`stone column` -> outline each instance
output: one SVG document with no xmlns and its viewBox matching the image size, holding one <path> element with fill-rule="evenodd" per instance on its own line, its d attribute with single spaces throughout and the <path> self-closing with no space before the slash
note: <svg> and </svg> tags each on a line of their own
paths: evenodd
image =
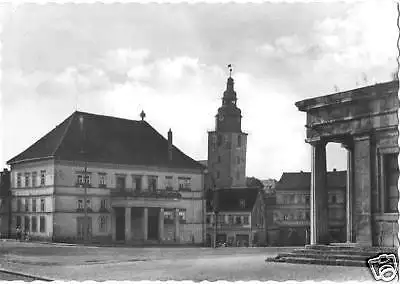
<svg viewBox="0 0 400 284">
<path fill-rule="evenodd" d="M 175 210 L 175 220 L 174 218 L 175 226 L 175 241 L 178 242 L 180 241 L 180 229 L 179 214 L 179 210 L 177 207 Z"/>
<path fill-rule="evenodd" d="M 379 191 L 379 205 L 380 209 L 379 211 L 380 213 L 384 213 L 385 211 L 385 182 L 384 155 L 381 153 L 379 153 L 379 172 L 380 176 L 379 181 L 379 186 L 380 190 Z"/>
<path fill-rule="evenodd" d="M 353 191 L 354 193 L 353 178 L 354 167 L 353 164 L 353 148 L 350 146 L 344 146 L 347 150 L 347 174 L 346 197 L 346 241 L 347 243 L 351 243 L 354 241 L 353 236 L 353 223 L 352 219 L 353 215 Z"/>
<path fill-rule="evenodd" d="M 148 208 L 143 208 L 143 221 L 142 219 L 143 238 L 144 241 L 147 241 L 148 233 Z"/>
<path fill-rule="evenodd" d="M 319 141 L 312 143 L 312 159 L 311 182 L 311 206 L 310 223 L 311 235 L 310 244 L 326 244 L 329 242 L 328 207 L 328 194 L 326 184 L 326 143 L 323 141 Z"/>
<path fill-rule="evenodd" d="M 160 242 L 163 242 L 164 238 L 164 208 L 160 208 L 159 215 L 159 238 Z"/>
<path fill-rule="evenodd" d="M 112 241 L 116 241 L 116 212 L 114 208 L 111 208 L 111 227 Z"/>
<path fill-rule="evenodd" d="M 131 207 L 126 207 L 125 210 L 125 241 L 130 241 L 131 239 Z"/>
<path fill-rule="evenodd" d="M 371 143 L 369 134 L 363 136 L 355 137 L 354 142 L 354 187 L 353 196 L 354 200 L 353 217 L 353 229 L 355 236 L 355 241 L 359 244 L 365 246 L 372 246 L 371 200 Z"/>
</svg>

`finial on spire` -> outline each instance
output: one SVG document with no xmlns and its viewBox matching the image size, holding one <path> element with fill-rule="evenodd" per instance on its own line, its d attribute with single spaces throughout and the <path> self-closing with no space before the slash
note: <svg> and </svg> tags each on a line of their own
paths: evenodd
<svg viewBox="0 0 400 284">
<path fill-rule="evenodd" d="M 233 71 L 232 66 L 231 64 L 228 64 L 228 68 L 230 73 L 229 72 L 229 77 L 231 77 L 232 71 Z"/>
<path fill-rule="evenodd" d="M 142 109 L 142 113 L 141 111 L 140 115 L 142 122 L 146 116 L 146 115 Z"/>
</svg>

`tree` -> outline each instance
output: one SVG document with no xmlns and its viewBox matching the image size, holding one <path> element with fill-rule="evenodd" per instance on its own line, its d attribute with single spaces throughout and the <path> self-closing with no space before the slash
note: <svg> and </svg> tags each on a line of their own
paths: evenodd
<svg viewBox="0 0 400 284">
<path fill-rule="evenodd" d="M 263 188 L 264 186 L 262 182 L 258 179 L 254 177 L 247 177 L 246 180 L 246 186 L 248 187 Z"/>
</svg>

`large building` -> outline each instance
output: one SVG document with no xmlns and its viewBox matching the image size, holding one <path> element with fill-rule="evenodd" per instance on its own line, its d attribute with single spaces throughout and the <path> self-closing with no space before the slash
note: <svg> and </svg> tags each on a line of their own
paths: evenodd
<svg viewBox="0 0 400 284">
<path fill-rule="evenodd" d="M 13 228 L 19 225 L 33 237 L 66 241 L 80 241 L 103 242 L 120 241 L 130 243 L 203 243 L 205 235 L 204 221 L 205 213 L 203 166 L 186 155 L 173 145 L 171 130 L 166 139 L 144 120 L 144 112 L 141 121 L 136 121 L 80 112 L 74 113 L 26 150 L 7 162 L 11 167 L 11 188 L 12 194 Z"/>
<path fill-rule="evenodd" d="M 285 172 L 279 181 L 276 185 L 276 203 L 273 215 L 274 223 L 279 226 L 280 232 L 280 245 L 303 245 L 309 243 L 310 237 L 310 204 L 311 172 Z M 328 221 L 330 242 L 344 242 L 346 238 L 345 208 L 346 178 L 346 171 L 339 171 L 327 172 L 328 209 L 329 215 Z"/>
</svg>

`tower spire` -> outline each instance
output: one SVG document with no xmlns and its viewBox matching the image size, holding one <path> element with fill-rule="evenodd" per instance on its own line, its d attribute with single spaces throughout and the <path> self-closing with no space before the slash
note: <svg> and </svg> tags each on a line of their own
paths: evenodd
<svg viewBox="0 0 400 284">
<path fill-rule="evenodd" d="M 233 71 L 232 66 L 231 64 L 228 64 L 229 74 L 229 78 L 231 78 L 232 72 Z"/>
</svg>

